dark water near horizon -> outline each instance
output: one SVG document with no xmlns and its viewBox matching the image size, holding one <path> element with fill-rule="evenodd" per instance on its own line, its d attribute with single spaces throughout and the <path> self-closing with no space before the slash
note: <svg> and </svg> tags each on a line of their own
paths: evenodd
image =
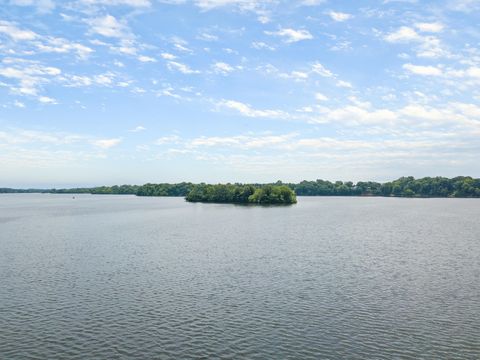
<svg viewBox="0 0 480 360">
<path fill-rule="evenodd" d="M 126 196 L 60 195 L 42 194 L 0 195 L 0 359 L 199 359 L 214 358 L 237 359 L 480 359 L 480 199 L 405 199 L 383 198 L 300 197 L 297 205 L 286 207 L 265 207 L 186 203 L 180 198 L 146 198 Z"/>
</svg>

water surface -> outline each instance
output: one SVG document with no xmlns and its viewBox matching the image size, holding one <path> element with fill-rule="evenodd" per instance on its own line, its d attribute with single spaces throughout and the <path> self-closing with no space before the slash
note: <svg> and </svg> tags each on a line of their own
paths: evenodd
<svg viewBox="0 0 480 360">
<path fill-rule="evenodd" d="M 56 195 L 50 194 L 0 194 L 0 359 L 186 359 L 190 358 L 307 359 L 480 359 L 480 199 L 405 199 L 383 198 L 299 197 L 297 206 L 269 207 L 186 203 L 180 198 L 144 198 L 127 196 Z"/>
</svg>

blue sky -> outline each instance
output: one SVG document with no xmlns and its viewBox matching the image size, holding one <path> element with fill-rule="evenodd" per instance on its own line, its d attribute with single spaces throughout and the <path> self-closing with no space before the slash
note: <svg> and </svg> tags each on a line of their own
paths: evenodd
<svg viewBox="0 0 480 360">
<path fill-rule="evenodd" d="M 0 0 L 0 186 L 85 186 L 107 184 L 192 181 L 235 182 L 299 181 L 305 179 L 354 180 L 390 180 L 404 175 L 433 176 L 480 175 L 480 0 L 386 0 L 382 1 L 282 0 Z"/>
</svg>

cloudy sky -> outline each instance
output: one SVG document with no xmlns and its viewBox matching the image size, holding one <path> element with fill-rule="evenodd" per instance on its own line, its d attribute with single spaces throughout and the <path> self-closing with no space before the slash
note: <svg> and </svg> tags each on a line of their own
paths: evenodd
<svg viewBox="0 0 480 360">
<path fill-rule="evenodd" d="M 298 181 L 304 179 L 354 180 L 390 180 L 403 175 L 424 176 L 480 175 L 480 0 L 385 0 L 369 1 L 297 0 L 0 0 L 0 186 L 75 186 L 155 182 Z"/>
</svg>

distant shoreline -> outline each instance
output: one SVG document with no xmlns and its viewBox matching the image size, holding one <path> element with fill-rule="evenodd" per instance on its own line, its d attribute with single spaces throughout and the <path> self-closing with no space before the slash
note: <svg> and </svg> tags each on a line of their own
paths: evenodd
<svg viewBox="0 0 480 360">
<path fill-rule="evenodd" d="M 0 193 L 35 193 L 68 194 L 128 195 L 149 196 L 187 197 L 194 188 L 209 186 L 211 187 L 222 186 L 232 187 L 239 186 L 251 186 L 256 189 L 268 186 L 285 186 L 292 190 L 296 196 L 326 196 L 369 197 L 395 197 L 418 198 L 480 198 L 480 179 L 467 176 L 459 176 L 454 178 L 436 177 L 428 177 L 417 179 L 410 177 L 403 177 L 393 181 L 382 183 L 369 181 L 356 183 L 339 181 L 333 182 L 324 180 L 304 181 L 297 183 L 284 183 L 279 180 L 275 183 L 263 184 L 256 183 L 250 184 L 221 184 L 211 185 L 203 183 L 197 184 L 186 182 L 172 184 L 166 183 L 135 185 L 126 185 L 57 189 L 28 189 L 0 188 Z"/>
<path fill-rule="evenodd" d="M 471 200 L 480 199 L 480 196 L 470 196 L 466 197 L 456 196 L 455 197 L 451 196 L 446 197 L 444 196 L 397 196 L 393 195 L 389 196 L 384 196 L 380 195 L 376 196 L 364 195 L 296 195 L 297 199 L 300 198 L 372 198 L 401 199 L 473 199 Z M 40 192 L 0 192 L 0 195 L 27 195 L 31 194 L 46 195 L 96 195 L 108 197 L 117 197 L 124 196 L 154 198 L 185 198 L 182 196 L 165 195 L 159 196 L 139 196 L 135 194 L 114 194 L 84 193 L 76 193 Z M 202 201 L 198 201 L 198 203 L 227 204 L 226 202 Z M 255 204 L 243 203 L 231 203 L 235 205 L 248 206 L 255 206 Z"/>
</svg>

